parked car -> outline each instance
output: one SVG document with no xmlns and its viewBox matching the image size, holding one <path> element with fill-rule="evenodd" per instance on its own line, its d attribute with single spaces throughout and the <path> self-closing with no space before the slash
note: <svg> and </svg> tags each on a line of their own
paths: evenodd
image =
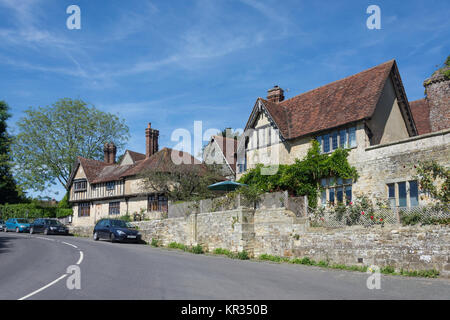
<svg viewBox="0 0 450 320">
<path fill-rule="evenodd" d="M 35 233 L 54 234 L 58 234 L 67 235 L 68 233 L 68 228 L 66 227 L 57 220 L 53 219 L 45 218 L 38 218 L 31 224 L 30 228 L 30 232 L 31 234 Z"/>
<path fill-rule="evenodd" d="M 107 239 L 112 242 L 121 241 L 131 241 L 136 243 L 141 241 L 141 234 L 135 229 L 133 229 L 131 225 L 124 221 L 115 219 L 103 219 L 98 222 L 94 228 L 93 233 L 93 239 L 96 241 L 100 239 Z"/>
<path fill-rule="evenodd" d="M 5 231 L 5 227 L 6 228 L 4 220 L 0 220 L 0 231 Z"/>
<path fill-rule="evenodd" d="M 28 232 L 30 228 L 30 223 L 28 219 L 20 218 L 11 218 L 7 220 L 5 224 L 6 226 L 5 232 L 12 231 L 14 231 L 18 233 L 21 232 Z"/>
</svg>

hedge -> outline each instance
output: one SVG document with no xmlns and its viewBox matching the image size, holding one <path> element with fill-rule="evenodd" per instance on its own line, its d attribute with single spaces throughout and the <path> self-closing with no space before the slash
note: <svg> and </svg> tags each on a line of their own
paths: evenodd
<svg viewBox="0 0 450 320">
<path fill-rule="evenodd" d="M 10 204 L 0 205 L 0 218 L 4 220 L 11 218 L 28 218 L 32 219 L 39 218 L 59 218 L 66 217 L 72 215 L 72 209 L 53 207 L 44 207 L 37 205 L 33 203 L 27 203 L 25 204 Z"/>
</svg>

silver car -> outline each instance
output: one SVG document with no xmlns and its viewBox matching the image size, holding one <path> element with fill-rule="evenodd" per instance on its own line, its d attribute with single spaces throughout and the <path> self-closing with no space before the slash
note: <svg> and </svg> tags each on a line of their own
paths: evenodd
<svg viewBox="0 0 450 320">
<path fill-rule="evenodd" d="M 5 231 L 6 227 L 4 220 L 0 220 L 0 231 Z"/>
</svg>

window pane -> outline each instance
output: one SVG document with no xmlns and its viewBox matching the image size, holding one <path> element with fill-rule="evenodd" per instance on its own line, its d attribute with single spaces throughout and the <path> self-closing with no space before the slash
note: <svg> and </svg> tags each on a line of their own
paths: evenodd
<svg viewBox="0 0 450 320">
<path fill-rule="evenodd" d="M 337 201 L 339 202 L 343 202 L 343 189 L 344 188 L 340 187 L 336 189 L 338 190 L 336 192 L 337 196 Z"/>
<path fill-rule="evenodd" d="M 388 195 L 389 201 L 391 208 L 394 208 L 396 206 L 395 195 L 395 185 L 394 183 L 392 184 L 388 184 Z"/>
<path fill-rule="evenodd" d="M 338 147 L 338 133 L 337 131 L 332 133 L 332 150 L 336 150 Z"/>
<path fill-rule="evenodd" d="M 323 138 L 324 139 L 323 142 L 323 151 L 326 153 L 330 151 L 330 136 L 328 135 L 324 135 Z"/>
<path fill-rule="evenodd" d="M 345 189 L 345 193 L 347 204 L 352 201 L 352 186 L 346 186 Z"/>
<path fill-rule="evenodd" d="M 338 178 L 337 181 L 337 185 L 342 185 L 343 183 L 343 182 L 342 178 Z"/>
<path fill-rule="evenodd" d="M 417 181 L 411 181 L 409 182 L 410 200 L 410 206 L 413 207 L 418 206 L 419 202 L 418 197 L 418 186 Z"/>
<path fill-rule="evenodd" d="M 334 188 L 330 188 L 332 189 L 329 189 L 329 199 L 330 203 L 334 203 L 335 201 L 335 192 Z"/>
<path fill-rule="evenodd" d="M 356 129 L 357 128 L 353 127 L 349 129 L 349 144 L 350 148 L 356 147 Z"/>
<path fill-rule="evenodd" d="M 321 180 L 321 186 L 326 187 L 327 185 L 327 180 L 328 179 L 324 178 L 322 179 Z"/>
<path fill-rule="evenodd" d="M 406 182 L 400 182 L 402 183 L 398 183 L 399 195 L 399 206 L 401 207 L 405 207 L 407 206 L 406 197 Z"/>
<path fill-rule="evenodd" d="M 324 206 L 327 204 L 326 194 L 326 190 L 323 190 L 321 193 L 321 205 Z"/>
<path fill-rule="evenodd" d="M 388 197 L 391 198 L 395 198 L 395 184 L 388 184 Z"/>
<path fill-rule="evenodd" d="M 348 147 L 347 138 L 347 134 L 346 130 L 342 130 L 339 132 L 340 140 L 339 138 L 340 142 L 340 147 L 342 148 L 346 148 Z"/>
<path fill-rule="evenodd" d="M 316 139 L 318 142 L 320 147 L 319 148 L 321 152 L 323 151 L 322 138 L 322 136 L 317 137 Z"/>
</svg>

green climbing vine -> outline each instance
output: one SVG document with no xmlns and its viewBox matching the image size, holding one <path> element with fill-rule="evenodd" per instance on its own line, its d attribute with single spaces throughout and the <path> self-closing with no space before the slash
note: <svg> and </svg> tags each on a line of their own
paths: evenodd
<svg viewBox="0 0 450 320">
<path fill-rule="evenodd" d="M 294 164 L 290 165 L 280 165 L 276 174 L 272 175 L 262 175 L 261 172 L 263 165 L 259 164 L 253 169 L 240 178 L 239 182 L 254 187 L 262 192 L 283 191 L 287 190 L 291 196 L 308 196 L 309 206 L 315 208 L 317 205 L 317 198 L 321 189 L 320 182 L 321 178 L 334 177 L 339 177 L 343 179 L 351 179 L 356 180 L 358 176 L 357 170 L 348 163 L 347 159 L 349 150 L 339 148 L 331 154 L 324 154 L 320 152 L 320 145 L 316 140 L 312 140 L 311 146 L 306 155 L 302 160 L 296 159 Z"/>
</svg>

